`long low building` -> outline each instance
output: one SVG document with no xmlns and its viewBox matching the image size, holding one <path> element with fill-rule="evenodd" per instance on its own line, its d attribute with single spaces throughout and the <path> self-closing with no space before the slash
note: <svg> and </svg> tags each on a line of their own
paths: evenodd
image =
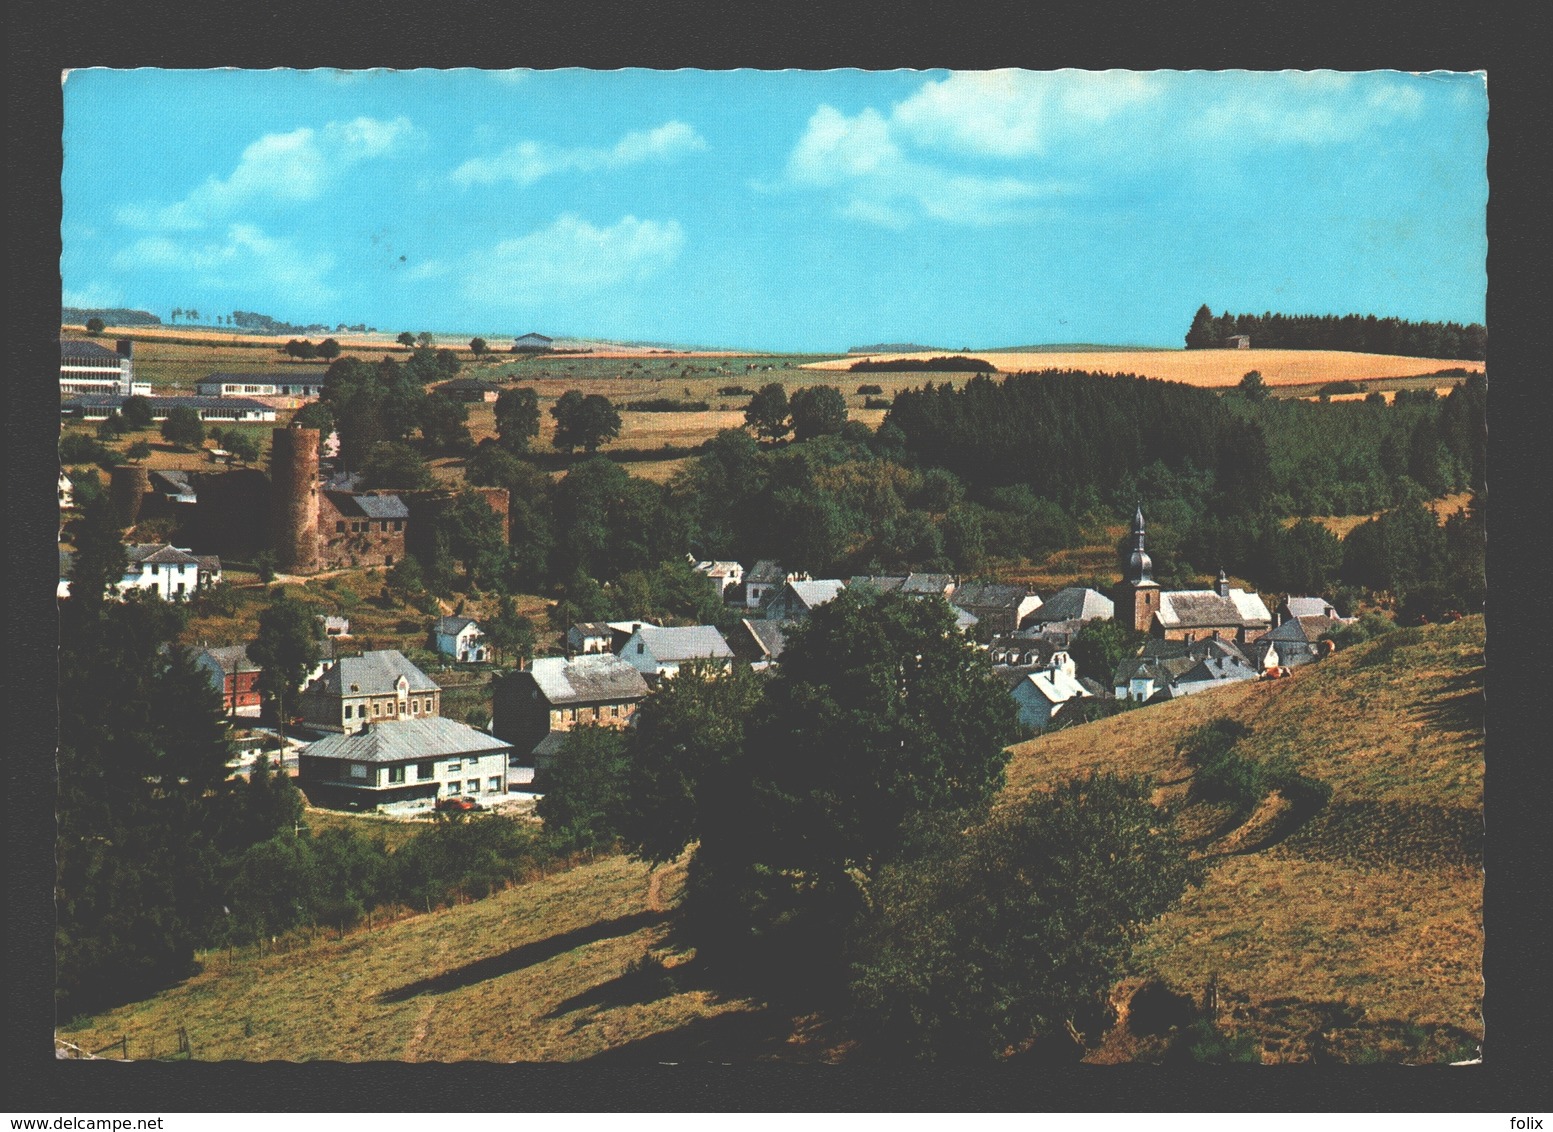
<svg viewBox="0 0 1553 1132">
<path fill-rule="evenodd" d="M 277 418 L 277 409 L 250 398 L 187 396 L 155 396 L 146 398 L 150 403 L 153 420 L 165 420 L 174 408 L 185 407 L 193 409 L 202 421 L 217 421 L 251 423 L 274 423 Z M 105 420 L 115 412 L 121 412 L 127 397 L 115 394 L 88 394 L 61 401 L 61 415 L 88 420 Z"/>
<path fill-rule="evenodd" d="M 322 366 L 313 371 L 284 369 L 243 373 L 212 373 L 196 382 L 195 389 L 199 396 L 225 398 L 249 396 L 258 397 L 283 397 L 315 399 L 321 395 L 324 379 Z"/>
<path fill-rule="evenodd" d="M 412 813 L 432 809 L 440 798 L 464 796 L 491 801 L 506 797 L 511 744 L 464 724 L 439 717 L 373 723 L 354 733 L 329 735 L 307 746 L 300 755 L 299 783 L 313 804 L 334 808 Z"/>
</svg>

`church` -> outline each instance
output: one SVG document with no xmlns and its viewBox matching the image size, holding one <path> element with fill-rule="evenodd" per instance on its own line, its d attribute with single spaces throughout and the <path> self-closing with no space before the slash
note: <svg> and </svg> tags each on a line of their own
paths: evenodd
<svg viewBox="0 0 1553 1132">
<path fill-rule="evenodd" d="M 1272 615 L 1258 594 L 1230 586 L 1222 568 L 1213 589 L 1164 591 L 1152 577 L 1152 561 L 1145 549 L 1145 524 L 1140 504 L 1134 516 L 1132 532 L 1134 546 L 1128 564 L 1127 573 L 1116 593 L 1116 616 L 1130 622 L 1135 629 L 1156 638 L 1189 642 L 1222 637 L 1242 644 L 1272 628 Z"/>
</svg>

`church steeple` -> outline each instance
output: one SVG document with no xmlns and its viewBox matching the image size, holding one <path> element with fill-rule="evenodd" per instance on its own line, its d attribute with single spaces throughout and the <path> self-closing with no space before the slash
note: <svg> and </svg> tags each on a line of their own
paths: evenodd
<svg viewBox="0 0 1553 1132">
<path fill-rule="evenodd" d="M 1145 549 L 1145 524 L 1140 502 L 1137 507 L 1132 525 L 1133 549 L 1129 562 L 1128 582 L 1134 585 L 1140 584 L 1152 584 L 1152 561 Z"/>
<path fill-rule="evenodd" d="M 1132 525 L 1133 549 L 1129 559 L 1127 575 L 1123 580 L 1117 605 L 1117 617 L 1130 616 L 1133 627 L 1140 632 L 1150 632 L 1153 624 L 1154 614 L 1160 607 L 1160 587 L 1152 577 L 1152 561 L 1145 548 L 1146 530 L 1140 503 L 1136 509 Z"/>
</svg>

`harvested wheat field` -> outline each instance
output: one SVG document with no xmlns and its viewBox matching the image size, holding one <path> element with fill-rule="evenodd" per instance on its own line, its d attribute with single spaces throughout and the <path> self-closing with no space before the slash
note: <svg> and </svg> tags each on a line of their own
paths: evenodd
<svg viewBox="0 0 1553 1132">
<path fill-rule="evenodd" d="M 1293 385 L 1341 380 L 1361 381 L 1423 375 L 1444 369 L 1462 369 L 1482 373 L 1483 362 L 1421 358 L 1336 351 L 1254 349 L 1246 350 L 1192 350 L 1037 352 L 990 352 L 964 355 L 983 359 L 1001 372 L 1053 369 L 1073 369 L 1109 373 L 1129 373 L 1210 388 L 1233 387 L 1248 371 L 1259 370 L 1268 386 Z M 846 358 L 808 363 L 808 368 L 845 371 L 860 358 Z M 868 355 L 870 360 L 925 359 L 945 355 L 930 353 Z M 876 372 L 859 377 L 886 382 L 909 375 Z"/>
</svg>

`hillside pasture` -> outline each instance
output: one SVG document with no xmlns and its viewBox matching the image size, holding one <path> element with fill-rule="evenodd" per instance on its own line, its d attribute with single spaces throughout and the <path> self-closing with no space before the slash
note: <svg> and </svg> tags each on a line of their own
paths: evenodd
<svg viewBox="0 0 1553 1132">
<path fill-rule="evenodd" d="M 1233 388 L 1248 371 L 1259 370 L 1268 386 L 1313 385 L 1339 380 L 1366 381 L 1423 375 L 1439 369 L 1460 368 L 1482 373 L 1482 362 L 1315 350 L 1099 350 L 1060 352 L 971 352 L 970 356 L 982 358 L 1001 372 L 1068 369 L 1107 373 L 1124 373 L 1181 382 L 1204 388 Z M 875 373 L 847 375 L 888 385 L 893 376 L 918 384 L 928 375 L 913 373 Z M 846 371 L 859 357 L 812 361 L 805 368 L 828 371 Z M 871 360 L 928 359 L 935 354 L 868 355 Z M 932 375 L 937 381 L 950 377 L 958 383 L 965 373 Z"/>
</svg>

